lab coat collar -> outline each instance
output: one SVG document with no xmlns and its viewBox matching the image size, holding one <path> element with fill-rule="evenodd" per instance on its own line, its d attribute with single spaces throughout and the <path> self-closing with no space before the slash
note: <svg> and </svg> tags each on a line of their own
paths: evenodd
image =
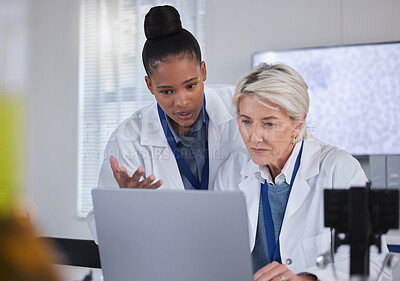
<svg viewBox="0 0 400 281">
<path fill-rule="evenodd" d="M 299 209 L 303 204 L 310 190 L 307 180 L 319 173 L 319 167 L 321 155 L 321 145 L 313 137 L 309 137 L 304 143 L 300 167 L 292 188 L 282 226 L 283 230 L 286 224 L 290 223 L 290 217 L 299 210 Z M 254 247 L 257 228 L 260 195 L 261 185 L 264 181 L 260 174 L 259 167 L 250 159 L 243 167 L 240 172 L 243 178 L 243 179 L 239 184 L 239 189 L 244 193 L 246 200 L 249 221 L 250 249 Z"/>
<path fill-rule="evenodd" d="M 306 181 L 319 173 L 319 166 L 321 154 L 321 145 L 312 137 L 310 137 L 304 141 L 303 153 L 301 158 L 300 167 L 292 188 L 287 207 L 285 216 L 290 216 L 298 210 L 303 203 L 310 189 L 310 187 Z M 257 165 L 250 159 L 244 166 L 240 172 L 244 176 L 244 180 L 239 185 L 239 189 L 246 194 L 258 192 L 260 187 L 256 190 L 253 188 L 249 188 L 249 184 L 251 181 L 254 185 L 254 179 L 263 184 L 264 179 L 261 175 L 259 165 Z"/>
<path fill-rule="evenodd" d="M 221 98 L 214 89 L 205 86 L 204 91 L 205 91 L 206 103 L 206 111 L 210 120 L 210 124 L 212 124 L 217 127 L 233 119 L 234 117 L 228 110 L 226 106 L 221 106 L 219 105 L 224 104 L 223 100 Z M 228 109 L 231 105 L 233 107 L 234 106 L 232 102 L 231 101 L 232 104 L 228 106 Z M 230 88 L 224 88 L 227 90 Z"/>
<path fill-rule="evenodd" d="M 321 145 L 313 136 L 309 136 L 304 142 L 303 152 L 301 160 L 300 168 L 298 172 L 299 177 L 305 180 L 307 180 L 319 173 L 319 167 L 321 155 Z"/>
<path fill-rule="evenodd" d="M 292 187 L 291 193 L 289 197 L 285 217 L 289 217 L 293 215 L 301 206 L 306 198 L 310 190 L 307 180 L 308 180 L 319 173 L 319 167 L 321 155 L 321 146 L 311 135 L 304 143 L 303 152 L 302 156 L 299 170 L 295 180 Z"/>
<path fill-rule="evenodd" d="M 262 177 L 267 180 L 269 184 L 273 183 L 275 180 L 275 184 L 278 185 L 285 181 L 290 185 L 295 163 L 299 154 L 302 142 L 298 142 L 293 149 L 291 154 L 287 161 L 282 169 L 281 173 L 273 180 L 272 176 L 270 173 L 269 169 L 265 166 L 261 166 L 259 167 L 260 171 Z"/>
</svg>

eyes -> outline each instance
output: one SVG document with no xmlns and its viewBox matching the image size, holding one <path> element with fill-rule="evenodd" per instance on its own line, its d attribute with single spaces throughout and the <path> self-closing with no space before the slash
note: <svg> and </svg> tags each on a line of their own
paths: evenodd
<svg viewBox="0 0 400 281">
<path fill-rule="evenodd" d="M 254 123 L 250 120 L 246 119 L 242 119 L 241 122 L 244 125 L 251 125 Z M 269 122 L 265 122 L 264 121 L 263 126 L 269 128 L 267 127 L 272 127 L 276 125 L 275 123 Z"/>
<path fill-rule="evenodd" d="M 192 83 L 187 85 L 186 84 L 185 89 L 190 91 L 195 89 L 197 84 L 198 83 Z M 170 95 L 174 93 L 174 90 L 172 89 L 168 89 L 160 91 L 161 94 L 164 95 Z"/>
<path fill-rule="evenodd" d="M 164 90 L 159 92 L 162 93 L 160 94 L 167 95 L 172 94 L 172 90 Z"/>
</svg>

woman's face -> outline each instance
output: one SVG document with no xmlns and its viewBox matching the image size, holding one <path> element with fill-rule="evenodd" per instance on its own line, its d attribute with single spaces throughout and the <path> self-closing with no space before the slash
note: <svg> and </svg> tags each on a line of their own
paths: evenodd
<svg viewBox="0 0 400 281">
<path fill-rule="evenodd" d="M 293 137 L 299 134 L 302 124 L 296 126 L 287 113 L 280 108 L 270 102 L 266 99 L 259 99 L 264 103 L 276 109 L 269 108 L 261 103 L 255 98 L 250 96 L 245 96 L 240 99 L 239 106 L 239 112 L 238 123 L 240 132 L 246 146 L 254 163 L 260 165 L 268 165 L 282 169 L 290 155 L 293 148 L 292 141 Z"/>
<path fill-rule="evenodd" d="M 150 91 L 155 97 L 159 105 L 172 121 L 172 126 L 175 132 L 179 135 L 186 135 L 196 120 L 202 108 L 204 91 L 204 82 L 206 79 L 206 67 L 203 61 L 200 66 L 195 58 L 191 59 L 186 56 L 170 56 L 165 62 L 161 62 L 157 68 L 152 70 L 151 77 L 145 76 L 147 86 Z"/>
</svg>

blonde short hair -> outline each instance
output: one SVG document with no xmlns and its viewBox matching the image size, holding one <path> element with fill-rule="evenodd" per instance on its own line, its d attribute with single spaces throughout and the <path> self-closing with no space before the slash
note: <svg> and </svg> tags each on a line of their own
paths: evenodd
<svg viewBox="0 0 400 281">
<path fill-rule="evenodd" d="M 298 72 L 286 65 L 282 64 L 272 64 L 262 63 L 254 69 L 248 74 L 241 78 L 236 88 L 233 101 L 239 114 L 239 105 L 241 97 L 250 96 L 260 99 L 266 99 L 277 106 L 286 111 L 290 118 L 295 123 L 303 123 L 303 117 L 307 115 L 309 108 L 309 103 L 308 86 Z M 295 141 L 297 142 L 307 138 L 307 127 L 305 120 L 302 128 Z"/>
</svg>

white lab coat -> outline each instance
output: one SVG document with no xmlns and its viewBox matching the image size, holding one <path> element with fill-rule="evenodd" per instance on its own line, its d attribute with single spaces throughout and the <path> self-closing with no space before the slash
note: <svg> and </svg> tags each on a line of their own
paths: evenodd
<svg viewBox="0 0 400 281">
<path fill-rule="evenodd" d="M 176 160 L 163 132 L 157 111 L 157 103 L 155 102 L 136 112 L 128 119 L 123 122 L 112 134 L 107 144 L 105 152 L 105 158 L 100 171 L 98 184 L 99 188 L 115 189 L 119 188 L 113 176 L 108 158 L 112 155 L 116 157 L 120 165 L 126 167 L 127 171 L 131 176 L 139 166 L 145 167 L 145 177 L 153 174 L 159 179 L 163 180 L 163 184 L 159 189 L 185 190 Z M 234 92 L 234 87 L 225 87 L 213 88 L 205 87 L 206 111 L 209 117 L 208 139 L 209 145 L 209 189 L 213 188 L 218 169 L 227 159 L 232 152 L 244 146 L 243 142 L 238 130 L 236 115 L 232 100 Z M 87 216 L 88 223 L 95 241 L 97 240 L 93 210 Z"/>
<path fill-rule="evenodd" d="M 280 247 L 282 262 L 288 266 L 294 273 L 309 272 L 316 274 L 322 280 L 334 280 L 332 266 L 328 266 L 326 270 L 322 270 L 315 266 L 317 256 L 331 251 L 331 232 L 329 228 L 324 227 L 323 190 L 327 188 L 348 188 L 354 186 L 365 186 L 367 179 L 358 161 L 346 152 L 335 147 L 320 142 L 310 136 L 304 143 L 301 163 L 288 200 L 287 208 L 285 212 L 280 235 Z M 250 244 L 250 250 L 254 249 L 257 228 L 261 185 L 260 180 L 253 176 L 258 167 L 251 159 L 246 148 L 233 153 L 220 169 L 215 184 L 215 190 L 224 191 L 242 191 L 245 196 L 248 215 Z M 339 280 L 348 280 L 350 259 L 348 246 L 341 246 L 335 256 L 335 265 Z M 384 256 L 388 251 L 383 238 L 383 255 L 377 256 L 374 246 L 371 249 L 370 275 L 375 281 L 381 266 Z M 390 274 L 385 276 L 384 280 L 391 280 Z"/>
</svg>

